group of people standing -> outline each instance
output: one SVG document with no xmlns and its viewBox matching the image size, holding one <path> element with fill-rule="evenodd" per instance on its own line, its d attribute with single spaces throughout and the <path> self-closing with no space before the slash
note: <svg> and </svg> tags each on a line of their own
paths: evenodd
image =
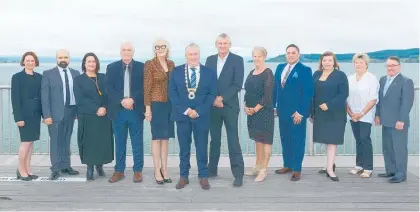
<svg viewBox="0 0 420 212">
<path fill-rule="evenodd" d="M 29 181 L 38 177 L 31 172 L 30 161 L 34 141 L 39 140 L 41 119 L 47 125 L 50 138 L 51 180 L 55 180 L 62 174 L 79 175 L 71 166 L 70 153 L 70 140 L 75 119 L 78 120 L 77 138 L 81 162 L 87 165 L 86 180 L 94 180 L 94 169 L 99 176 L 106 176 L 102 166 L 115 160 L 114 172 L 108 181 L 113 184 L 125 178 L 127 137 L 129 132 L 132 147 L 133 159 L 133 182 L 143 182 L 142 172 L 144 163 L 143 140 L 143 120 L 149 121 L 151 125 L 154 176 L 157 184 L 172 183 L 167 171 L 168 149 L 168 140 L 175 137 L 175 121 L 177 126 L 176 134 L 180 149 L 180 178 L 175 188 L 182 190 L 189 182 L 191 143 L 194 138 L 200 186 L 207 191 L 210 187 L 208 178 L 217 176 L 220 153 L 222 125 L 226 128 L 231 168 L 234 177 L 233 186 L 242 187 L 244 175 L 256 176 L 254 181 L 259 182 L 266 179 L 274 132 L 274 119 L 278 116 L 283 154 L 284 167 L 274 171 L 278 174 L 292 173 L 291 181 L 300 181 L 306 141 L 306 118 L 314 124 L 314 142 L 326 144 L 328 162 L 326 168 L 319 171 L 335 182 L 339 178 L 334 174 L 335 166 L 334 160 L 337 146 L 344 143 L 344 131 L 347 119 L 351 119 L 351 124 L 356 141 L 357 153 L 356 166 L 348 172 L 370 178 L 373 168 L 373 154 L 370 132 L 373 123 L 383 124 L 383 143 L 386 172 L 382 177 L 392 177 L 389 182 L 401 182 L 406 180 L 407 164 L 407 134 L 409 123 L 409 113 L 413 104 L 414 92 L 413 81 L 400 73 L 400 60 L 396 57 L 390 57 L 387 61 L 387 75 L 378 82 L 375 76 L 367 71 L 369 60 L 367 54 L 357 54 L 352 58 L 357 73 L 348 77 L 340 70 L 335 55 L 329 51 L 321 55 L 318 71 L 314 72 L 299 61 L 300 53 L 298 46 L 291 44 L 286 49 L 287 63 L 278 65 L 274 73 L 266 65 L 267 50 L 262 47 L 255 47 L 252 52 L 255 69 L 251 70 L 244 82 L 244 61 L 242 57 L 230 52 L 231 38 L 225 33 L 218 35 L 215 44 L 219 53 L 208 57 L 204 65 L 200 65 L 200 47 L 193 42 L 185 47 L 186 64 L 177 66 L 169 59 L 170 45 L 166 40 L 157 40 L 153 45 L 154 58 L 143 63 L 133 60 L 134 48 L 130 43 L 123 43 L 120 50 L 121 60 L 109 64 L 105 74 L 99 73 L 100 65 L 98 57 L 93 53 L 87 53 L 82 60 L 82 73 L 69 67 L 70 57 L 66 50 L 56 51 L 57 66 L 40 74 L 33 71 L 40 64 L 34 52 L 25 52 L 20 63 L 25 68 L 12 77 L 12 104 L 14 117 L 20 132 L 19 167 L 17 171 L 18 179 Z M 253 169 L 244 174 L 244 162 L 238 134 L 238 117 L 241 110 L 238 95 L 244 85 L 245 91 L 243 112 L 247 114 L 248 136 L 256 142 L 256 162 Z M 210 132 L 211 139 L 209 148 L 208 136 Z"/>
</svg>

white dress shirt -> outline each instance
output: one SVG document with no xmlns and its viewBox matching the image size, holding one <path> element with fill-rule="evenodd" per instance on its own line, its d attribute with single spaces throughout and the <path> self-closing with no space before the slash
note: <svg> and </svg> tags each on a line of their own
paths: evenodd
<svg viewBox="0 0 420 212">
<path fill-rule="evenodd" d="M 217 61 L 217 79 L 218 79 L 221 73 L 227 59 L 229 55 L 229 51 L 228 53 L 223 59 L 219 57 L 221 56 L 219 55 L 218 54 Z"/>
<path fill-rule="evenodd" d="M 73 89 L 73 78 L 70 70 L 68 66 L 67 69 L 66 67 L 69 83 L 70 92 L 69 90 L 70 96 L 70 105 L 74 105 L 76 104 Z M 63 101 L 65 105 L 66 97 L 66 91 L 65 78 L 65 74 L 63 70 L 63 68 L 57 66 L 58 69 L 62 80 L 63 88 Z"/>
<path fill-rule="evenodd" d="M 199 84 L 200 78 L 200 65 L 199 65 L 194 68 L 196 68 L 195 72 L 196 76 L 196 87 L 197 89 Z M 191 67 L 188 64 L 188 69 L 189 79 L 191 82 L 191 78 L 192 72 Z M 187 115 L 190 109 L 189 107 L 184 113 L 184 115 Z"/>
<path fill-rule="evenodd" d="M 367 71 L 357 82 L 356 73 L 348 77 L 349 87 L 349 95 L 347 101 L 348 104 L 353 113 L 358 113 L 362 111 L 371 100 L 378 100 L 379 83 L 375 75 Z M 376 108 L 374 105 L 371 110 L 362 116 L 359 121 L 373 124 L 374 122 Z M 350 117 L 347 118 L 351 119 Z"/>
</svg>

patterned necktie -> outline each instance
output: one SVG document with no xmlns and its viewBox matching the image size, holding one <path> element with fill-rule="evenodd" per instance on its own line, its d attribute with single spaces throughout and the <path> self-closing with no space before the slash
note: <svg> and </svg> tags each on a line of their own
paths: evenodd
<svg viewBox="0 0 420 212">
<path fill-rule="evenodd" d="M 291 67 L 292 67 L 289 63 L 288 72 L 287 70 L 286 74 L 281 83 L 282 88 L 284 88 L 285 83 L 291 71 Z"/>
<path fill-rule="evenodd" d="M 384 87 L 383 94 L 383 96 L 385 96 L 388 89 L 391 83 L 391 79 L 392 78 L 388 77 Z"/>
<path fill-rule="evenodd" d="M 195 88 L 196 86 L 196 71 L 195 73 L 196 69 L 197 68 L 190 68 L 192 72 L 191 76 L 191 80 L 190 83 L 192 88 Z"/>
<path fill-rule="evenodd" d="M 64 74 L 65 78 L 65 87 L 66 91 L 65 89 L 66 94 L 65 101 L 65 106 L 69 106 L 70 104 L 70 91 L 69 80 L 68 76 L 67 71 L 66 69 L 63 69 Z"/>
</svg>

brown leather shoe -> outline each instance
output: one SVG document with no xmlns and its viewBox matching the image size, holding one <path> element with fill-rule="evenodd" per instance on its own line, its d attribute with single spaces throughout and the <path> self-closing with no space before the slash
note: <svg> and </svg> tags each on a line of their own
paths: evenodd
<svg viewBox="0 0 420 212">
<path fill-rule="evenodd" d="M 202 178 L 204 179 L 200 179 L 200 182 L 201 188 L 205 190 L 209 190 L 210 189 L 210 185 L 208 179 L 206 178 Z"/>
<path fill-rule="evenodd" d="M 277 174 L 285 174 L 289 172 L 292 172 L 292 169 L 286 168 L 281 168 L 277 170 L 275 170 L 276 175 Z"/>
<path fill-rule="evenodd" d="M 139 183 L 143 181 L 142 174 L 142 172 L 134 172 L 133 181 L 135 183 Z"/>
<path fill-rule="evenodd" d="M 301 177 L 301 174 L 298 172 L 293 172 L 291 179 L 291 181 L 299 181 Z"/>
<path fill-rule="evenodd" d="M 123 172 L 114 172 L 111 178 L 108 179 L 108 182 L 113 183 L 117 182 L 121 180 L 125 177 Z"/>
<path fill-rule="evenodd" d="M 180 178 L 177 184 L 176 185 L 176 189 L 180 189 L 184 188 L 188 183 L 189 185 L 189 180 L 185 178 Z"/>
</svg>

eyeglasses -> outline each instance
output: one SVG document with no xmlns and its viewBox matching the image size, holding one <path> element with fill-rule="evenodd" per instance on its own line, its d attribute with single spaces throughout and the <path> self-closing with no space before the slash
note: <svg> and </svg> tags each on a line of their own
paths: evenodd
<svg viewBox="0 0 420 212">
<path fill-rule="evenodd" d="M 160 46 L 156 45 L 155 48 L 155 50 L 166 49 L 167 46 L 166 45 L 162 45 Z"/>
<path fill-rule="evenodd" d="M 390 65 L 384 65 L 388 68 L 393 68 L 398 66 L 401 64 L 394 64 Z"/>
</svg>

